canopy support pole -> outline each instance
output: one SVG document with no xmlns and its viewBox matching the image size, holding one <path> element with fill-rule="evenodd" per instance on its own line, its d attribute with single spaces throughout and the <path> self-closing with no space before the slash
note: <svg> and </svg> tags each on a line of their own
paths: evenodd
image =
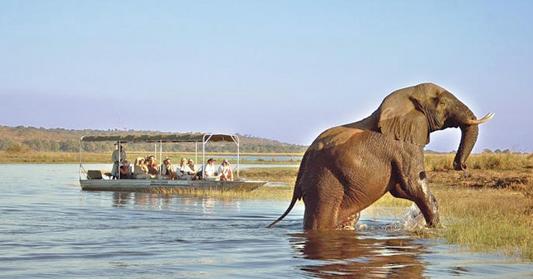
<svg viewBox="0 0 533 279">
<path fill-rule="evenodd" d="M 205 176 L 205 170 L 206 166 L 205 161 L 205 146 L 206 142 L 205 140 L 205 136 L 204 134 L 202 141 L 202 180 Z"/>
<path fill-rule="evenodd" d="M 241 177 L 239 176 L 240 166 L 240 143 L 238 137 L 237 138 L 237 178 Z"/>
<path fill-rule="evenodd" d="M 82 138 L 80 138 L 79 156 L 79 180 L 81 180 L 82 164 Z"/>
<path fill-rule="evenodd" d="M 205 134 L 203 137 L 203 165 L 202 178 L 206 177 L 205 176 L 205 166 L 206 168 L 205 161 L 205 146 L 209 141 L 213 135 L 214 134 L 208 134 L 210 135 Z M 206 138 L 207 135 L 207 140 Z"/>
<path fill-rule="evenodd" d="M 161 174 L 163 166 L 163 162 L 162 151 L 163 150 L 162 147 L 162 140 L 160 140 L 160 161 L 159 159 L 160 164 L 160 168 L 159 173 Z"/>
<path fill-rule="evenodd" d="M 117 169 L 118 175 L 118 179 L 120 179 L 121 173 L 120 168 L 121 170 L 121 156 L 122 150 L 120 141 L 117 141 L 118 155 L 118 160 L 119 158 L 118 163 Z"/>
</svg>

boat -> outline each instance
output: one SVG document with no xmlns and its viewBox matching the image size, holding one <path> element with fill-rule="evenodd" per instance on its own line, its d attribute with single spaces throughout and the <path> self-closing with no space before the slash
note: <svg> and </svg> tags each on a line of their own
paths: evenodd
<svg viewBox="0 0 533 279">
<path fill-rule="evenodd" d="M 239 176 L 240 162 L 240 145 L 238 135 L 226 134 L 188 133 L 182 134 L 158 134 L 136 135 L 116 135 L 84 136 L 80 138 L 80 148 L 79 155 L 80 159 L 79 172 L 79 180 L 82 190 L 91 191 L 115 191 L 146 192 L 173 189 L 195 190 L 246 191 L 252 191 L 266 184 L 268 181 L 257 181 L 244 179 Z M 154 143 L 154 152 L 157 158 L 157 151 L 159 146 L 159 161 L 163 162 L 163 147 L 165 143 L 195 143 L 195 153 L 196 163 L 198 160 L 198 145 L 201 144 L 202 148 L 201 154 L 202 166 L 206 165 L 206 144 L 213 142 L 231 142 L 235 143 L 237 149 L 236 158 L 235 179 L 232 181 L 221 181 L 217 179 L 179 180 L 171 180 L 160 177 L 145 179 L 120 179 L 120 173 L 118 179 L 112 179 L 109 173 L 101 170 L 86 170 L 83 163 L 83 144 L 90 142 L 112 142 L 118 146 L 129 143 Z"/>
</svg>

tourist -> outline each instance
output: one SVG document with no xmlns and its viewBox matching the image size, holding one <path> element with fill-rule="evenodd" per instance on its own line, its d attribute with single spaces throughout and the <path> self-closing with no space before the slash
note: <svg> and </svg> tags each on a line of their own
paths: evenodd
<svg viewBox="0 0 533 279">
<path fill-rule="evenodd" d="M 128 179 L 132 178 L 131 167 L 128 161 L 126 160 L 122 160 L 122 163 L 120 167 L 120 174 L 119 178 L 122 179 Z"/>
<path fill-rule="evenodd" d="M 189 159 L 187 163 L 187 165 L 193 174 L 196 173 L 196 169 L 194 161 L 191 159 Z"/>
<path fill-rule="evenodd" d="M 233 172 L 228 160 L 223 160 L 223 161 L 221 165 L 218 170 L 218 172 L 221 181 L 233 181 Z"/>
<path fill-rule="evenodd" d="M 182 157 L 180 166 L 177 168 L 178 178 L 181 179 L 186 180 L 190 180 L 194 179 L 196 173 L 195 170 L 190 168 L 189 164 L 187 164 L 187 159 Z"/>
<path fill-rule="evenodd" d="M 116 148 L 113 152 L 112 155 L 112 159 L 113 165 L 111 173 L 113 179 L 118 179 L 119 177 L 119 167 L 120 163 L 124 160 L 127 160 L 127 155 L 122 145 L 116 144 L 115 143 Z"/>
<path fill-rule="evenodd" d="M 198 172 L 197 176 L 202 178 L 205 179 L 212 180 L 216 180 L 218 177 L 217 173 L 217 169 L 215 165 L 216 160 L 212 158 L 210 158 L 207 160 L 207 164 L 203 166 L 201 170 Z"/>
<path fill-rule="evenodd" d="M 186 174 L 187 169 L 186 168 L 187 165 L 186 164 L 187 161 L 186 158 L 181 158 L 180 164 L 177 169 L 177 172 L 181 175 Z"/>
<path fill-rule="evenodd" d="M 194 169 L 194 162 L 193 164 L 193 168 L 191 168 L 190 164 L 187 163 L 187 159 L 186 158 L 182 158 L 181 164 L 179 168 L 178 168 L 184 176 L 185 175 L 193 175 L 196 173 Z M 191 161 L 190 159 L 189 161 Z"/>
<path fill-rule="evenodd" d="M 145 164 L 145 159 L 141 157 L 138 157 L 135 162 L 134 166 L 133 177 L 137 179 L 146 179 L 150 177 L 148 174 L 148 169 L 146 165 Z"/>
<path fill-rule="evenodd" d="M 173 167 L 169 158 L 167 158 L 163 161 L 163 165 L 161 171 L 161 176 L 165 179 L 175 180 L 177 177 L 175 170 L 174 172 L 174 167 Z"/>
<path fill-rule="evenodd" d="M 146 165 L 148 169 L 148 173 L 153 176 L 157 176 L 159 173 L 159 166 L 156 159 L 155 160 L 155 156 L 151 155 L 146 158 Z"/>
</svg>

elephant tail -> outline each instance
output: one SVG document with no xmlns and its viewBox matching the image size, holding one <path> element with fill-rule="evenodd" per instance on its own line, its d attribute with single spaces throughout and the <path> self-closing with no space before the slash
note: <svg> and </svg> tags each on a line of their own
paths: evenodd
<svg viewBox="0 0 533 279">
<path fill-rule="evenodd" d="M 267 228 L 271 228 L 276 224 L 285 218 L 290 212 L 293 208 L 296 203 L 296 201 L 302 199 L 303 196 L 303 192 L 301 188 L 301 183 L 300 181 L 305 171 L 307 159 L 309 156 L 309 150 L 307 150 L 304 155 L 302 159 L 296 180 L 292 199 L 290 204 L 286 211 L 275 221 L 269 225 L 268 224 Z"/>
<path fill-rule="evenodd" d="M 296 202 L 299 198 L 296 194 L 296 189 L 290 204 L 286 211 L 284 212 L 282 216 L 281 216 L 275 221 L 269 225 L 268 224 L 267 228 L 271 228 L 276 224 L 279 222 L 288 215 L 293 208 Z"/>
<path fill-rule="evenodd" d="M 303 174 L 302 167 L 305 162 L 306 156 L 305 154 L 302 160 L 302 164 L 298 173 L 298 175 L 296 181 L 292 199 L 290 204 L 286 211 L 277 220 L 270 224 L 267 228 L 271 228 L 276 224 L 279 222 L 288 215 L 293 208 L 297 200 L 300 200 L 303 196 L 301 187 L 300 186 L 300 181 L 301 177 Z"/>
</svg>

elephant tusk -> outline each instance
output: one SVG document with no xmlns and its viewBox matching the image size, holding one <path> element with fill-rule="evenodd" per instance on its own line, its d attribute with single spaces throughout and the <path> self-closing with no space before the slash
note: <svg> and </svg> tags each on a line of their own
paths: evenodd
<svg viewBox="0 0 533 279">
<path fill-rule="evenodd" d="M 467 121 L 467 124 L 470 125 L 477 125 L 482 124 L 490 120 L 494 117 L 495 114 L 493 113 L 488 113 L 488 114 L 483 117 L 483 118 L 476 120 L 471 120 Z"/>
</svg>

